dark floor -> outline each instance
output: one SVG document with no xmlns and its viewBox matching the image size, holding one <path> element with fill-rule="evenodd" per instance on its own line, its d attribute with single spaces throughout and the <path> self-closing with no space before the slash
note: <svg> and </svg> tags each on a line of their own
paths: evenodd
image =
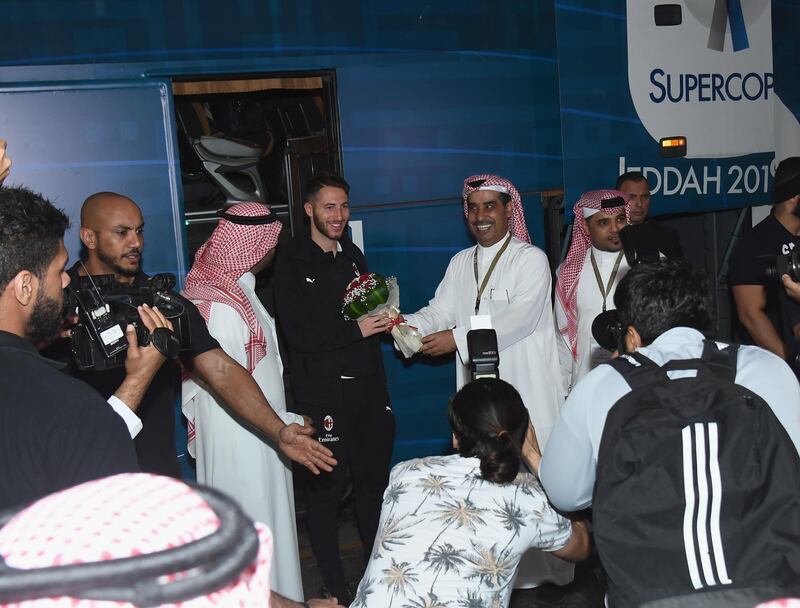
<svg viewBox="0 0 800 608">
<path fill-rule="evenodd" d="M 563 587 L 548 585 L 535 589 L 514 591 L 509 608 L 559 607 L 578 608 L 603 607 L 604 585 L 598 579 L 596 562 L 588 561 L 576 565 L 575 582 Z M 356 589 L 364 564 L 362 559 L 363 551 L 356 528 L 354 510 L 351 502 L 345 501 L 340 513 L 339 538 L 345 573 Z M 297 492 L 298 508 L 298 537 L 304 589 L 306 597 L 318 597 L 322 582 L 315 565 L 305 524 L 301 494 Z"/>
</svg>

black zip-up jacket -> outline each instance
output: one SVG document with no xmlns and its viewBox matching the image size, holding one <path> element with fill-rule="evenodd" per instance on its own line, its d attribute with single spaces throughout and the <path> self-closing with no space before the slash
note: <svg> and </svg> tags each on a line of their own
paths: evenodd
<svg viewBox="0 0 800 608">
<path fill-rule="evenodd" d="M 368 272 L 364 254 L 348 239 L 343 238 L 340 242 L 342 250 L 335 255 L 325 252 L 311 239 L 309 231 L 297 234 L 278 256 L 275 274 L 275 300 L 278 324 L 289 346 L 289 370 L 295 401 L 318 406 L 336 407 L 340 405 L 342 377 L 361 377 L 379 375 L 385 380 L 379 335 L 364 339 L 356 321 L 347 321 L 342 314 L 342 301 L 347 286 L 356 276 Z"/>
</svg>

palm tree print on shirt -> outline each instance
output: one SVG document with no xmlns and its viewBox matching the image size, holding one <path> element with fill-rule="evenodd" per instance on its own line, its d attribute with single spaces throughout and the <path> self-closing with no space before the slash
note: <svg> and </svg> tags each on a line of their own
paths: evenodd
<svg viewBox="0 0 800 608">
<path fill-rule="evenodd" d="M 571 523 L 557 514 L 547 501 L 536 478 L 523 472 L 511 483 L 502 485 L 489 483 L 481 478 L 478 459 L 454 455 L 418 459 L 397 464 L 392 471 L 384 499 L 378 533 L 368 567 L 351 606 L 357 608 L 506 608 L 510 597 L 511 586 L 519 561 L 526 550 L 532 547 L 555 549 L 562 547 L 571 535 Z"/>
</svg>

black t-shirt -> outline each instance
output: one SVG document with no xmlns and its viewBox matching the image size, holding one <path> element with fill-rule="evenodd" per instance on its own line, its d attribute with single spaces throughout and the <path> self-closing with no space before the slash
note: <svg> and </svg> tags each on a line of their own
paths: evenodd
<svg viewBox="0 0 800 608">
<path fill-rule="evenodd" d="M 169 360 L 162 365 L 148 388 L 136 413 L 144 426 L 134 441 L 141 471 L 180 477 L 175 446 L 175 429 L 176 405 L 181 389 L 181 369 L 177 361 Z M 205 352 L 220 347 L 218 342 L 209 334 L 205 321 L 194 304 L 174 292 L 171 296 L 183 304 L 187 312 L 191 337 L 191 349 L 180 353 L 180 360 L 187 361 Z M 113 395 L 125 378 L 124 367 L 102 371 L 88 370 L 82 371 L 77 369 L 69 355 L 65 355 L 63 343 L 61 353 L 57 358 L 68 363 L 68 373 L 95 388 L 104 399 Z M 134 284 L 142 284 L 148 277 L 142 273 L 135 279 Z M 78 275 L 77 267 L 69 270 L 74 281 Z"/>
<path fill-rule="evenodd" d="M 0 330 L 0 510 L 19 506 L 56 491 L 100 477 L 138 470 L 135 454 L 128 430 L 119 415 L 91 388 L 59 371 L 60 365 L 43 357 L 23 338 Z"/>
<path fill-rule="evenodd" d="M 774 264 L 776 257 L 790 252 L 800 242 L 800 238 L 789 231 L 771 214 L 743 237 L 734 250 L 731 258 L 728 279 L 729 285 L 760 285 L 766 288 L 767 301 L 765 312 L 784 341 L 789 341 L 793 338 L 792 325 L 800 320 L 800 305 L 786 297 L 780 281 L 768 278 L 766 272 L 767 266 Z M 741 328 L 745 343 L 754 343 L 744 328 Z"/>
</svg>

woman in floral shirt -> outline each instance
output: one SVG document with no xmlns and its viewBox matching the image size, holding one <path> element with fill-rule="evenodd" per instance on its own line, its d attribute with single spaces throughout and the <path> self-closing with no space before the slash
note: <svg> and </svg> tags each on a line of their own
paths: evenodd
<svg viewBox="0 0 800 608">
<path fill-rule="evenodd" d="M 572 523 L 557 513 L 549 503 L 536 477 L 520 467 L 538 448 L 528 414 L 515 388 L 500 379 L 481 379 L 464 386 L 453 399 L 448 411 L 456 455 L 434 456 L 400 463 L 393 468 L 383 503 L 378 535 L 352 608 L 505 608 L 508 604 L 519 561 L 529 548 L 538 548 L 573 562 L 588 556 L 588 536 L 584 523 Z"/>
</svg>

